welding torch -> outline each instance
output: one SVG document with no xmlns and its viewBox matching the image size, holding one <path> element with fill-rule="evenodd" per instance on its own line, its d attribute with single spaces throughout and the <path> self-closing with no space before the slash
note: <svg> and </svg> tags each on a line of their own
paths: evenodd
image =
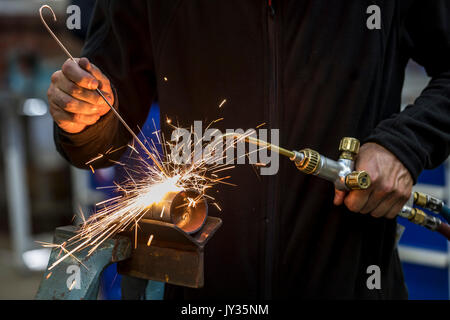
<svg viewBox="0 0 450 320">
<path fill-rule="evenodd" d="M 359 152 L 360 143 L 357 139 L 349 137 L 345 137 L 341 139 L 339 147 L 340 155 L 337 161 L 333 160 L 322 155 L 316 151 L 308 148 L 297 151 L 291 151 L 249 136 L 244 139 L 248 142 L 262 146 L 289 158 L 302 173 L 315 175 L 334 183 L 336 189 L 344 191 L 359 190 L 363 190 L 369 188 L 371 184 L 371 180 L 369 175 L 365 170 L 355 171 L 355 164 L 357 156 Z M 409 200 L 398 215 L 414 223 L 440 233 L 450 240 L 450 226 L 436 217 L 428 214 L 422 210 L 412 206 L 415 205 L 427 209 L 442 216 L 446 221 L 450 223 L 450 208 L 445 205 L 443 201 L 429 195 L 419 192 L 413 192 Z"/>
</svg>

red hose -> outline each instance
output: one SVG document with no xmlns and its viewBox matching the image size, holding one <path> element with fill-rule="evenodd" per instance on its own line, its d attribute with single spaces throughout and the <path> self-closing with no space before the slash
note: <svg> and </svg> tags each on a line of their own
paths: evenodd
<svg viewBox="0 0 450 320">
<path fill-rule="evenodd" d="M 444 236 L 450 241 L 450 225 L 443 222 L 442 222 L 436 230 L 438 232 Z"/>
</svg>

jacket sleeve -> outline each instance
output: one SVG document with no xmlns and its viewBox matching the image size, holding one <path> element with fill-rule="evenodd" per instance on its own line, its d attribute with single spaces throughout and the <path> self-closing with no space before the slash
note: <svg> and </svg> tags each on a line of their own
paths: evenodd
<svg viewBox="0 0 450 320">
<path fill-rule="evenodd" d="M 130 127 L 137 133 L 145 121 L 156 92 L 156 83 L 154 73 L 150 34 L 148 24 L 147 1 L 125 1 L 103 0 L 96 3 L 82 55 L 86 57 L 99 68 L 110 80 L 115 92 L 115 107 Z M 86 162 L 109 150 L 114 150 L 128 144 L 132 137 L 111 111 L 110 111 L 95 124 L 76 134 L 66 133 L 54 123 L 54 137 L 57 149 L 69 162 L 78 167 L 83 168 L 87 167 Z M 95 168 L 111 165 L 110 159 L 117 160 L 126 148 L 122 148 L 121 151 L 112 153 L 92 163 Z"/>
<path fill-rule="evenodd" d="M 431 169 L 441 164 L 449 156 L 450 150 L 450 1 L 442 1 L 416 1 L 410 9 L 405 20 L 402 39 L 406 44 L 408 56 L 423 66 L 431 79 L 429 83 L 412 105 L 407 106 L 403 111 L 381 122 L 365 141 L 371 141 L 382 145 L 395 154 L 410 172 L 415 182 L 422 169 Z"/>
</svg>

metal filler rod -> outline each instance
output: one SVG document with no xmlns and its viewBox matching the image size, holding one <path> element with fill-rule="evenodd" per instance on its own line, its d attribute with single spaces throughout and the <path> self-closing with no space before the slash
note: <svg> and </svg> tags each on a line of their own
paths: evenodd
<svg viewBox="0 0 450 320">
<path fill-rule="evenodd" d="M 156 157 L 149 151 L 141 140 L 137 136 L 122 117 L 116 109 L 112 106 L 104 95 L 98 87 L 95 91 L 100 95 L 107 104 L 111 110 L 132 136 L 139 144 L 156 165 L 165 176 L 166 174 L 164 169 Z M 47 5 L 42 5 L 39 10 L 41 20 L 44 25 L 50 34 L 65 53 L 74 63 L 79 64 L 54 33 L 50 28 L 46 22 L 43 16 L 43 9 L 48 9 L 52 14 L 54 21 L 57 21 L 56 16 L 52 8 Z"/>
</svg>

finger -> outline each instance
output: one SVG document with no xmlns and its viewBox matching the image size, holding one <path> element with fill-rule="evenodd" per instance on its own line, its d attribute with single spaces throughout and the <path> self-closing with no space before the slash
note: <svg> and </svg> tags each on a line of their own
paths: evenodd
<svg viewBox="0 0 450 320">
<path fill-rule="evenodd" d="M 75 125 L 91 125 L 96 123 L 100 119 L 100 115 L 88 115 L 71 113 L 64 110 L 55 105 L 56 104 L 51 103 L 51 114 L 56 123 L 60 126 L 67 126 L 72 124 Z"/>
<path fill-rule="evenodd" d="M 371 192 L 368 188 L 368 190 L 354 190 L 350 191 L 346 197 L 345 196 L 344 202 L 348 209 L 353 212 L 360 212 L 367 202 L 369 198 Z"/>
<path fill-rule="evenodd" d="M 391 219 L 395 218 L 400 212 L 402 210 L 404 203 L 402 200 L 398 200 L 392 207 L 388 212 L 386 215 L 386 218 Z"/>
<path fill-rule="evenodd" d="M 50 102 L 54 103 L 58 107 L 66 112 L 83 114 L 86 115 L 96 115 L 100 114 L 102 110 L 100 110 L 99 106 L 91 104 L 81 100 L 76 99 L 63 91 L 56 87 L 51 88 L 51 93 L 49 97 Z"/>
<path fill-rule="evenodd" d="M 335 194 L 334 199 L 333 201 L 334 205 L 338 206 L 343 204 L 344 203 L 345 195 L 346 197 L 346 192 L 341 190 L 335 189 Z"/>
<path fill-rule="evenodd" d="M 369 196 L 369 198 L 365 205 L 364 206 L 360 211 L 360 212 L 365 214 L 371 212 L 376 209 L 383 199 L 385 198 L 386 194 L 382 192 L 378 192 L 374 190 L 373 189 Z"/>
<path fill-rule="evenodd" d="M 385 216 L 388 213 L 398 200 L 394 195 L 393 193 L 389 194 L 388 194 L 380 201 L 378 206 L 370 213 L 373 217 L 378 218 Z"/>
<path fill-rule="evenodd" d="M 99 82 L 94 76 L 82 68 L 76 63 L 70 59 L 64 63 L 62 67 L 62 71 L 67 78 L 78 85 L 86 89 L 93 90 L 98 89 Z"/>
<path fill-rule="evenodd" d="M 84 57 L 79 60 L 79 63 L 80 67 L 87 71 L 91 74 L 98 80 L 99 80 L 102 85 L 102 87 L 106 89 L 110 87 L 110 82 L 108 78 L 101 72 L 99 68 L 90 62 L 87 58 Z"/>
<path fill-rule="evenodd" d="M 95 91 L 85 89 L 79 86 L 65 77 L 61 77 L 58 81 L 57 86 L 60 90 L 76 99 L 89 103 L 98 107 L 104 111 L 109 110 L 109 107 L 100 95 Z M 111 103 L 112 101 L 108 94 L 104 94 Z"/>
</svg>

